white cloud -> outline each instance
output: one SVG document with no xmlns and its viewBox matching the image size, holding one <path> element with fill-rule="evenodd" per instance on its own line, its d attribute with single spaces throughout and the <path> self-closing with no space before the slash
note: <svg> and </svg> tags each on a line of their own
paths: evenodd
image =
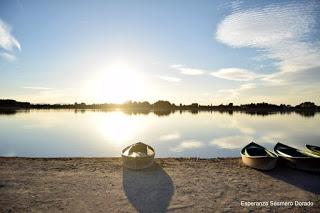
<svg viewBox="0 0 320 213">
<path fill-rule="evenodd" d="M 234 98 L 239 95 L 240 95 L 240 93 L 245 91 L 248 90 L 256 88 L 256 84 L 254 83 L 246 83 L 248 84 L 244 84 L 240 85 L 240 87 L 232 89 L 224 89 L 218 90 L 217 94 L 216 95 L 217 97 L 226 99 L 226 100 Z"/>
<path fill-rule="evenodd" d="M 213 72 L 210 74 L 216 77 L 229 80 L 242 81 L 249 81 L 254 80 L 262 76 L 255 73 L 245 69 L 235 68 L 223 68 L 225 69 L 221 69 L 215 72 Z"/>
<path fill-rule="evenodd" d="M 281 131 L 270 131 L 268 132 L 264 135 L 259 138 L 259 141 L 263 143 L 273 143 L 277 141 L 283 141 L 284 138 L 288 138 L 288 136 L 285 132 Z"/>
<path fill-rule="evenodd" d="M 192 68 L 182 67 L 183 68 L 179 68 L 181 74 L 190 75 L 201 75 L 205 72 L 203 70 L 199 69 Z"/>
<path fill-rule="evenodd" d="M 176 65 L 171 65 L 170 68 L 180 71 L 181 74 L 188 75 L 201 75 L 205 73 L 205 71 L 201 69 L 199 69 L 187 67 L 184 65 L 178 64 L 174 64 Z"/>
<path fill-rule="evenodd" d="M 291 4 L 287 5 L 273 5 L 263 8 L 257 8 L 249 10 L 238 11 L 228 16 L 219 24 L 216 36 L 219 41 L 235 47 L 246 47 L 248 46 L 261 48 L 262 47 L 268 47 L 279 44 L 281 42 L 289 40 L 295 40 L 303 37 L 307 33 L 309 33 L 315 21 L 312 15 L 313 8 L 311 4 Z"/>
<path fill-rule="evenodd" d="M 241 135 L 237 135 L 235 136 L 231 136 L 223 137 L 215 139 L 210 142 L 211 145 L 216 145 L 220 147 L 220 148 L 229 149 L 236 149 L 240 148 L 244 146 L 253 140 L 253 137 L 251 136 Z"/>
<path fill-rule="evenodd" d="M 292 72 L 303 71 L 311 68 L 320 66 L 320 41 L 311 41 L 310 38 L 315 29 L 316 21 L 316 14 L 320 6 L 319 4 L 310 1 L 308 2 L 281 4 L 272 4 L 263 8 L 257 8 L 246 10 L 238 10 L 229 15 L 219 24 L 216 34 L 216 39 L 224 43 L 233 47 L 249 47 L 261 49 L 261 53 L 268 58 L 273 59 L 278 67 L 280 72 Z M 282 76 L 274 75 L 266 78 L 267 80 L 275 81 Z"/>
<path fill-rule="evenodd" d="M 55 88 L 36 86 L 27 86 L 25 87 L 20 87 L 25 89 L 25 91 L 19 95 L 12 97 L 15 99 L 24 101 L 28 101 L 34 103 L 48 103 L 52 104 L 61 103 L 72 103 L 76 100 L 79 102 L 85 102 L 83 96 L 79 96 L 76 92 L 80 90 L 79 89 L 71 88 L 65 88 L 61 89 Z"/>
<path fill-rule="evenodd" d="M 5 52 L 1 52 L 0 55 L 0 56 L 6 60 L 11 62 L 16 60 L 16 57 L 13 55 L 9 53 Z"/>
<path fill-rule="evenodd" d="M 175 132 L 176 133 L 171 133 L 160 136 L 160 140 L 163 141 L 169 141 L 179 139 L 181 138 L 181 135 L 179 133 Z"/>
<path fill-rule="evenodd" d="M 184 67 L 184 65 L 180 64 L 174 64 L 169 66 L 171 67 L 169 68 L 173 68 L 174 69 Z"/>
<path fill-rule="evenodd" d="M 9 61 L 13 61 L 15 60 L 15 56 L 11 53 L 13 53 L 15 49 L 21 50 L 21 46 L 19 42 L 17 40 L 11 33 L 11 27 L 5 23 L 5 22 L 0 19 L 0 48 L 4 49 L 7 52 L 1 52 L 1 57 Z"/>
<path fill-rule="evenodd" d="M 160 79 L 170 82 L 180 82 L 181 80 L 182 79 L 174 77 L 168 76 L 159 76 Z"/>
<path fill-rule="evenodd" d="M 54 88 L 45 87 L 31 86 L 26 86 L 21 88 L 25 89 L 40 90 L 54 90 Z"/>
<path fill-rule="evenodd" d="M 287 73 L 285 72 L 276 72 L 278 73 L 274 73 L 266 75 L 265 76 L 260 79 L 268 84 L 273 85 L 283 85 L 287 84 L 287 79 L 284 78 L 284 75 Z"/>
<path fill-rule="evenodd" d="M 11 35 L 11 27 L 6 24 L 5 22 L 0 19 L 0 47 L 8 51 L 13 51 L 15 47 L 16 48 L 20 50 L 21 50 L 21 48 L 20 44 L 16 39 L 15 37 Z"/>
<path fill-rule="evenodd" d="M 199 148 L 204 146 L 205 145 L 201 142 L 196 140 L 186 140 L 188 141 L 184 141 L 177 146 L 170 149 L 171 151 L 176 152 L 180 152 L 190 149 L 194 149 Z"/>
</svg>

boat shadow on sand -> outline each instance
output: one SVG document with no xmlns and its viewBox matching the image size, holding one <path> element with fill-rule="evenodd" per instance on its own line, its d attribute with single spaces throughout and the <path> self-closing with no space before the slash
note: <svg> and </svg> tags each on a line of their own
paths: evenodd
<svg viewBox="0 0 320 213">
<path fill-rule="evenodd" d="M 172 197 L 174 193 L 174 188 L 172 180 L 169 176 L 158 164 L 154 163 L 151 167 L 143 170 L 132 170 L 125 168 L 123 170 L 123 187 L 126 195 L 130 203 L 135 207 L 138 212 L 166 212 Z"/>
<path fill-rule="evenodd" d="M 306 191 L 308 191 L 314 193 L 318 195 L 320 194 L 320 173 L 308 172 L 291 168 L 286 166 L 282 164 L 280 164 L 274 169 L 270 171 L 264 173 L 274 178 L 278 179 L 287 183 L 293 185 Z"/>
</svg>

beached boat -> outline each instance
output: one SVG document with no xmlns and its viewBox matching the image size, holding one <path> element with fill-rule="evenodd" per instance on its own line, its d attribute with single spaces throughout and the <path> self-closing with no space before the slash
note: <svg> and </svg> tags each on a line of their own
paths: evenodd
<svg viewBox="0 0 320 213">
<path fill-rule="evenodd" d="M 123 165 L 128 168 L 133 169 L 143 169 L 148 167 L 152 165 L 154 160 L 155 152 L 153 148 L 152 147 L 141 142 L 139 142 L 129 146 L 122 150 L 122 155 Z"/>
<path fill-rule="evenodd" d="M 251 142 L 241 150 L 241 155 L 243 163 L 248 166 L 256 169 L 263 170 L 269 170 L 273 169 L 276 165 L 278 157 L 277 155 L 266 149 L 264 147 L 257 144 L 253 142 Z"/>
<path fill-rule="evenodd" d="M 316 172 L 320 172 L 320 157 L 315 157 L 317 156 L 307 154 L 307 153 L 292 147 L 286 145 L 278 142 L 274 148 L 274 151 L 284 160 L 286 164 L 293 168 L 294 168 L 307 171 Z"/>
<path fill-rule="evenodd" d="M 312 145 L 305 144 L 307 145 L 305 145 L 306 147 L 306 152 L 309 154 L 313 154 L 311 155 L 319 156 L 320 158 L 320 147 Z"/>
</svg>

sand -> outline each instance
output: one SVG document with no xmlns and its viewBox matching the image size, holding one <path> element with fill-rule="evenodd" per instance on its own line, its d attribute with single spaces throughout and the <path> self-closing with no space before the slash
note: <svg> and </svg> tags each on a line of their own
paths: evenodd
<svg viewBox="0 0 320 213">
<path fill-rule="evenodd" d="M 121 158 L 18 158 L 0 158 L 0 212 L 168 212 L 249 212 L 253 211 L 272 212 L 280 211 L 291 212 L 319 212 L 320 202 L 320 175 L 295 170 L 281 166 L 270 172 L 262 172 L 244 166 L 239 158 L 213 159 L 207 160 L 201 159 L 173 158 L 157 159 L 155 164 L 149 169 L 142 171 L 134 171 L 123 169 Z M 269 206 L 272 204 L 286 205 L 283 203 L 273 203 L 282 201 L 289 205 L 293 202 L 293 206 L 281 207 Z M 295 206 L 295 201 L 303 201 L 307 203 L 298 203 L 312 206 Z M 268 206 L 241 206 L 245 204 Z M 247 203 L 256 201 L 260 203 Z"/>
</svg>

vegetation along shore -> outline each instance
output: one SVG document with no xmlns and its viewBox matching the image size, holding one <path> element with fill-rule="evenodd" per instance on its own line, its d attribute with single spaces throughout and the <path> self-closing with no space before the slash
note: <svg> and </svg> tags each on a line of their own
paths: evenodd
<svg viewBox="0 0 320 213">
<path fill-rule="evenodd" d="M 144 102 L 135 102 L 129 101 L 122 104 L 114 104 L 110 103 L 96 104 L 77 103 L 71 104 L 35 104 L 27 102 L 21 102 L 9 99 L 0 99 L 0 111 L 9 113 L 21 109 L 29 110 L 30 109 L 78 109 L 83 110 L 87 109 L 98 110 L 113 110 L 118 109 L 129 112 L 136 113 L 148 113 L 152 111 L 160 115 L 166 115 L 176 111 L 189 111 L 192 113 L 197 113 L 201 111 L 216 111 L 232 113 L 235 112 L 242 112 L 250 114 L 256 114 L 265 115 L 273 113 L 286 113 L 295 112 L 305 116 L 314 116 L 316 112 L 320 112 L 320 106 L 318 106 L 312 102 L 304 102 L 295 106 L 283 104 L 278 105 L 266 103 L 255 103 L 239 105 L 234 105 L 233 103 L 216 105 L 201 105 L 197 103 L 193 103 L 189 105 L 181 104 L 177 105 L 168 101 L 160 100 L 152 104 L 146 101 Z"/>
</svg>

